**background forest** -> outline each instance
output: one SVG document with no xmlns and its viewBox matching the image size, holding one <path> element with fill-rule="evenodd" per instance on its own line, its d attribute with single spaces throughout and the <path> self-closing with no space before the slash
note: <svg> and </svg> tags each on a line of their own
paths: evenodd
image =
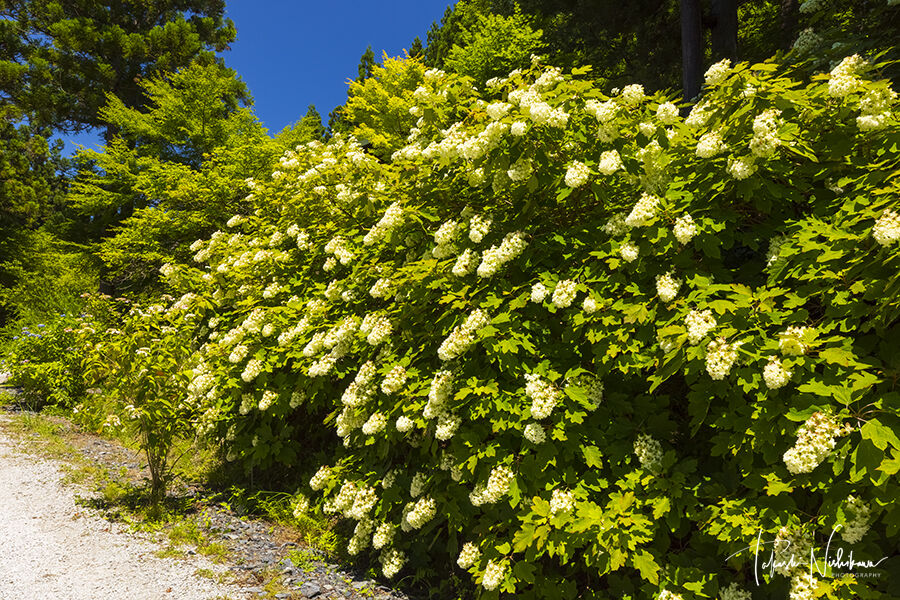
<svg viewBox="0 0 900 600">
<path fill-rule="evenodd" d="M 273 136 L 254 115 L 251 91 L 228 64 L 228 47 L 239 33 L 220 0 L 106 1 L 0 0 L 0 300 L 5 366 L 31 405 L 65 411 L 93 430 L 132 428 L 151 465 L 153 501 L 165 497 L 173 444 L 185 439 L 214 451 L 226 480 L 290 493 L 290 509 L 329 523 L 346 542 L 339 552 L 382 577 L 433 597 L 618 598 L 887 598 L 900 596 L 897 580 L 851 581 L 786 568 L 766 577 L 775 588 L 750 588 L 752 559 L 724 559 L 761 530 L 777 547 L 808 548 L 836 524 L 871 555 L 896 557 L 900 510 L 892 507 L 900 461 L 900 355 L 889 341 L 898 333 L 900 130 L 895 113 L 900 9 L 898 0 L 809 0 L 459 1 L 399 58 L 365 51 L 345 102 L 324 119 L 312 104 L 293 124 Z M 65 158 L 54 135 L 99 130 L 104 146 Z"/>
</svg>

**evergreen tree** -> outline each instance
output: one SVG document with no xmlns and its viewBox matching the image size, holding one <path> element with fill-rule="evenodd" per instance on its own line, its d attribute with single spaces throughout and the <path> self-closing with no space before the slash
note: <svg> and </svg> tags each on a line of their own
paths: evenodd
<svg viewBox="0 0 900 600">
<path fill-rule="evenodd" d="M 314 104 L 310 104 L 305 115 L 294 127 L 292 135 L 297 137 L 301 141 L 320 140 L 324 139 L 326 130 L 322 123 L 322 119 Z"/>
<path fill-rule="evenodd" d="M 373 70 L 377 63 L 371 46 L 370 44 L 362 55 L 358 67 L 358 77 L 356 81 L 360 82 L 372 76 Z"/>
<path fill-rule="evenodd" d="M 421 58 L 424 54 L 424 49 L 422 41 L 419 36 L 416 36 L 413 41 L 408 51 L 408 55 L 412 58 Z"/>
<path fill-rule="evenodd" d="M 62 131 L 76 131 L 98 127 L 105 128 L 108 140 L 115 132 L 98 113 L 106 103 L 106 93 L 113 93 L 126 107 L 141 107 L 145 100 L 142 81 L 158 73 L 175 70 L 196 60 L 210 63 L 218 61 L 213 52 L 224 51 L 235 38 L 234 24 L 224 17 L 224 0 L 146 0 L 139 2 L 119 0 L 0 0 L 0 100 L 17 106 L 31 117 L 32 122 Z"/>
<path fill-rule="evenodd" d="M 68 237 L 92 243 L 105 266 L 104 274 L 120 289 L 139 290 L 156 281 L 156 270 L 164 262 L 188 260 L 188 244 L 224 225 L 225 217 L 241 211 L 249 190 L 244 180 L 264 174 L 280 151 L 248 108 L 241 106 L 241 98 L 247 96 L 243 84 L 230 69 L 214 65 L 193 64 L 173 74 L 156 76 L 141 83 L 148 100 L 144 109 L 127 107 L 121 99 L 111 96 L 99 115 L 119 133 L 100 151 L 82 150 L 76 157 L 81 171 L 72 184 L 68 202 L 81 217 L 69 223 Z"/>
</svg>

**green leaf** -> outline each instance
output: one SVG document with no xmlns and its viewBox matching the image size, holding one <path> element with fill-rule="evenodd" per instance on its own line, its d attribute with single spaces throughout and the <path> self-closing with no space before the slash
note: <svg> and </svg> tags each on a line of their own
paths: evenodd
<svg viewBox="0 0 900 600">
<path fill-rule="evenodd" d="M 872 419 L 863 425 L 860 431 L 863 439 L 870 440 L 880 450 L 884 451 L 889 444 L 896 449 L 900 449 L 900 441 L 894 431 L 881 423 L 876 419 Z"/>
<path fill-rule="evenodd" d="M 643 579 L 655 585 L 659 582 L 658 573 L 660 567 L 655 561 L 653 556 L 645 550 L 643 550 L 637 554 L 633 555 L 632 560 L 634 567 L 638 569 Z"/>
<path fill-rule="evenodd" d="M 844 366 L 850 366 L 856 363 L 854 354 L 851 352 L 842 348 L 827 348 L 819 352 L 819 356 L 827 362 Z"/>
<path fill-rule="evenodd" d="M 582 452 L 585 458 L 585 462 L 588 467 L 594 467 L 598 468 L 602 467 L 602 453 L 596 446 L 592 445 L 590 446 L 581 446 Z"/>
</svg>

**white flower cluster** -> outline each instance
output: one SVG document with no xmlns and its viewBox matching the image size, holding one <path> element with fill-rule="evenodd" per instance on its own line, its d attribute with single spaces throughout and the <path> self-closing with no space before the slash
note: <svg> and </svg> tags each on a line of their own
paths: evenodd
<svg viewBox="0 0 900 600">
<path fill-rule="evenodd" d="M 343 265 L 345 265 L 352 261 L 355 255 L 351 252 L 347 246 L 347 242 L 345 238 L 341 236 L 336 236 L 329 241 L 324 247 L 324 251 L 329 254 L 333 254 L 338 261 Z"/>
<path fill-rule="evenodd" d="M 767 387 L 770 389 L 777 389 L 786 385 L 792 376 L 792 372 L 785 369 L 778 358 L 773 356 L 769 360 L 763 371 L 763 377 Z"/>
<path fill-rule="evenodd" d="M 860 101 L 860 108 L 861 114 L 856 118 L 857 125 L 861 131 L 871 131 L 881 129 L 887 126 L 892 114 L 890 109 L 897 97 L 896 93 L 887 86 L 868 90 Z"/>
<path fill-rule="evenodd" d="M 436 246 L 432 251 L 432 256 L 439 259 L 447 258 L 455 252 L 455 240 L 460 228 L 460 224 L 454 220 L 448 220 L 440 226 L 434 235 L 434 239 Z"/>
<path fill-rule="evenodd" d="M 228 362 L 236 364 L 242 361 L 247 355 L 250 350 L 245 344 L 239 344 L 230 350 L 232 351 L 228 356 Z"/>
<path fill-rule="evenodd" d="M 553 515 L 564 513 L 569 513 L 575 508 L 575 502 L 574 493 L 571 491 L 559 489 L 554 489 L 552 492 L 550 502 L 550 510 Z"/>
<path fill-rule="evenodd" d="M 802 531 L 793 531 L 786 526 L 781 528 L 777 534 L 773 544 L 774 560 L 774 571 L 780 575 L 789 576 L 805 564 L 809 564 L 810 554 L 812 548 L 811 539 Z"/>
<path fill-rule="evenodd" d="M 375 530 L 372 540 L 372 546 L 376 549 L 381 549 L 387 547 L 392 543 L 395 532 L 395 525 L 385 522 L 380 524 Z"/>
<path fill-rule="evenodd" d="M 453 374 L 449 371 L 444 370 L 436 373 L 431 382 L 429 393 L 429 399 L 424 408 L 423 414 L 426 419 L 436 418 L 445 411 L 445 406 L 449 402 L 453 389 Z"/>
<path fill-rule="evenodd" d="M 640 102 L 645 98 L 645 94 L 643 86 L 639 84 L 631 84 L 624 87 L 621 92 L 621 96 L 626 105 L 634 105 Z"/>
<path fill-rule="evenodd" d="M 386 298 L 390 293 L 390 289 L 392 283 L 390 279 L 383 278 L 379 278 L 372 286 L 369 291 L 370 296 L 374 298 Z"/>
<path fill-rule="evenodd" d="M 490 591 L 498 588 L 505 578 L 506 572 L 506 567 L 505 563 L 492 560 L 488 562 L 482 577 L 482 587 L 487 590 Z"/>
<path fill-rule="evenodd" d="M 575 160 L 567 169 L 565 176 L 565 185 L 571 188 L 576 188 L 586 184 L 590 176 L 590 170 L 588 166 L 583 163 Z"/>
<path fill-rule="evenodd" d="M 802 30 L 792 45 L 792 51 L 801 56 L 809 55 L 821 47 L 823 43 L 823 39 L 810 27 Z"/>
<path fill-rule="evenodd" d="M 677 219 L 673 229 L 674 234 L 679 243 L 684 244 L 689 243 L 691 239 L 696 236 L 698 229 L 690 214 L 685 214 Z"/>
<path fill-rule="evenodd" d="M 470 314 L 462 324 L 454 328 L 450 334 L 442 343 L 438 350 L 438 356 L 443 361 L 451 360 L 459 357 L 471 347 L 475 341 L 475 336 L 479 330 L 490 324 L 490 318 L 484 310 L 476 309 Z"/>
<path fill-rule="evenodd" d="M 279 396 L 278 392 L 271 390 L 266 390 L 263 394 L 258 406 L 259 410 L 264 412 L 270 408 L 277 400 Z"/>
<path fill-rule="evenodd" d="M 754 174 L 758 168 L 752 155 L 743 157 L 729 157 L 726 170 L 735 180 L 745 180 Z"/>
<path fill-rule="evenodd" d="M 658 596 L 656 600 L 683 600 L 683 597 L 679 594 L 674 593 L 668 590 L 662 590 Z"/>
<path fill-rule="evenodd" d="M 861 81 L 856 75 L 865 64 L 859 55 L 853 55 L 845 58 L 830 72 L 830 78 L 828 86 L 828 91 L 831 96 L 841 98 L 856 90 L 861 85 Z"/>
<path fill-rule="evenodd" d="M 411 430 L 414 426 L 414 422 L 408 417 L 402 414 L 395 422 L 395 426 L 398 432 L 405 433 Z"/>
<path fill-rule="evenodd" d="M 382 412 L 375 412 L 370 416 L 362 426 L 362 432 L 366 435 L 374 435 L 382 431 L 385 427 L 387 423 L 387 418 Z"/>
<path fill-rule="evenodd" d="M 602 229 L 606 234 L 615 237 L 623 235 L 629 229 L 625 221 L 626 217 L 626 213 L 617 213 L 607 220 Z"/>
<path fill-rule="evenodd" d="M 561 107 L 555 108 L 542 100 L 536 89 L 523 90 L 520 89 L 511 91 L 508 98 L 511 102 L 518 104 L 523 113 L 529 116 L 536 126 L 546 124 L 551 127 L 558 128 L 562 128 L 566 126 L 569 116 Z"/>
<path fill-rule="evenodd" d="M 749 143 L 750 150 L 754 156 L 766 159 L 771 158 L 782 143 L 778 135 L 778 130 L 782 123 L 780 117 L 781 111 L 776 109 L 768 109 L 754 118 L 753 125 L 753 130 L 754 134 Z"/>
<path fill-rule="evenodd" d="M 658 296 L 662 301 L 667 303 L 672 301 L 676 296 L 682 284 L 682 280 L 673 277 L 672 272 L 656 276 L 656 287 Z"/>
<path fill-rule="evenodd" d="M 601 123 L 608 123 L 615 118 L 618 107 L 616 103 L 612 100 L 601 102 L 592 99 L 585 102 L 584 111 L 591 115 Z"/>
<path fill-rule="evenodd" d="M 740 587 L 738 583 L 732 582 L 728 587 L 720 590 L 719 595 L 719 600 L 752 600 L 752 597 L 750 593 L 744 589 Z"/>
<path fill-rule="evenodd" d="M 848 543 L 853 544 L 861 541 L 870 528 L 871 518 L 871 509 L 866 503 L 856 496 L 851 495 L 846 499 L 845 514 L 849 513 L 844 527 L 841 531 L 842 540 Z"/>
<path fill-rule="evenodd" d="M 524 429 L 523 434 L 526 440 L 527 440 L 533 444 L 538 445 L 542 443 L 546 440 L 546 436 L 544 428 L 538 423 L 534 422 L 527 424 Z"/>
<path fill-rule="evenodd" d="M 468 235 L 470 240 L 475 243 L 480 243 L 490 230 L 492 223 L 492 219 L 475 214 L 471 217 L 469 223 L 469 231 Z"/>
<path fill-rule="evenodd" d="M 493 246 L 484 252 L 482 256 L 482 261 L 477 269 L 477 274 L 481 277 L 489 277 L 497 273 L 502 266 L 518 257 L 527 245 L 522 232 L 514 232 L 506 235 L 499 246 Z"/>
<path fill-rule="evenodd" d="M 453 274 L 458 277 L 463 277 L 473 272 L 478 264 L 479 257 L 477 252 L 470 249 L 465 249 L 458 257 L 452 269 Z"/>
<path fill-rule="evenodd" d="M 532 286 L 530 297 L 530 301 L 537 303 L 542 303 L 546 297 L 549 292 L 548 288 L 542 283 L 538 282 Z"/>
<path fill-rule="evenodd" d="M 552 296 L 552 303 L 558 308 L 565 308 L 571 305 L 577 293 L 577 282 L 570 280 L 562 280 L 557 283 Z M 532 290 L 532 296 L 534 293 Z"/>
<path fill-rule="evenodd" d="M 378 500 L 376 492 L 372 487 L 363 484 L 358 487 L 352 503 L 347 513 L 347 517 L 360 521 L 367 518 L 368 515 L 374 507 Z"/>
<path fill-rule="evenodd" d="M 349 442 L 349 434 L 363 425 L 366 420 L 362 411 L 357 408 L 346 406 L 338 416 L 336 420 L 336 432 L 339 437 L 344 438 L 345 444 Z"/>
<path fill-rule="evenodd" d="M 688 116 L 685 120 L 685 124 L 693 128 L 699 128 L 705 126 L 713 114 L 715 110 L 714 106 L 703 102 L 699 102 L 693 106 Z"/>
<path fill-rule="evenodd" d="M 514 477 L 513 471 L 505 466 L 501 465 L 493 468 L 489 476 L 486 486 L 481 493 L 480 500 L 477 504 L 473 501 L 473 505 L 479 505 L 485 503 L 492 504 L 500 500 L 509 490 L 510 485 Z"/>
<path fill-rule="evenodd" d="M 458 566 L 463 569 L 467 569 L 471 567 L 479 560 L 481 553 L 478 547 L 474 544 L 470 542 L 466 542 L 461 549 L 457 562 Z"/>
<path fill-rule="evenodd" d="M 436 511 L 436 504 L 433 498 L 429 497 L 425 497 L 416 502 L 405 515 L 405 522 L 414 529 L 419 529 L 434 518 Z"/>
<path fill-rule="evenodd" d="M 695 345 L 706 336 L 707 333 L 716 327 L 717 323 L 710 310 L 693 310 L 685 316 L 685 323 L 687 330 L 688 339 L 691 344 Z"/>
<path fill-rule="evenodd" d="M 384 342 L 390 336 L 393 331 L 393 326 L 390 320 L 385 316 L 374 313 L 370 313 L 365 316 L 359 328 L 360 332 L 365 335 L 367 343 L 373 346 L 377 346 Z"/>
<path fill-rule="evenodd" d="M 372 229 L 368 232 L 364 238 L 363 243 L 368 246 L 375 244 L 385 238 L 395 229 L 403 224 L 403 207 L 397 202 L 393 202 L 386 210 L 384 214 Z"/>
<path fill-rule="evenodd" d="M 226 223 L 227 227 L 231 228 L 236 227 L 246 222 L 246 217 L 239 215 L 233 215 Z"/>
<path fill-rule="evenodd" d="M 241 395 L 242 400 L 241 404 L 239 408 L 239 413 L 242 415 L 250 414 L 249 413 L 255 405 L 255 400 L 254 395 L 247 393 Z"/>
<path fill-rule="evenodd" d="M 624 165 L 619 154 L 616 150 L 603 151 L 597 166 L 597 170 L 601 173 L 608 176 L 611 175 L 617 171 L 624 168 Z"/>
<path fill-rule="evenodd" d="M 509 104 L 504 102 L 493 102 L 486 106 L 486 112 L 491 119 L 496 121 L 502 119 L 509 111 L 513 107 Z"/>
<path fill-rule="evenodd" d="M 312 489 L 316 491 L 321 490 L 331 477 L 331 469 L 327 466 L 321 466 L 308 483 Z"/>
<path fill-rule="evenodd" d="M 817 597 L 815 591 L 818 586 L 818 582 L 814 576 L 810 573 L 801 573 L 793 576 L 791 582 L 791 587 L 789 593 L 789 600 L 813 600 Z"/>
<path fill-rule="evenodd" d="M 445 412 L 438 416 L 435 434 L 435 438 L 442 441 L 448 440 L 452 438 L 462 421 L 461 417 L 449 412 Z"/>
<path fill-rule="evenodd" d="M 835 438 L 849 433 L 849 429 L 844 428 L 831 416 L 821 412 L 816 412 L 797 430 L 797 439 L 795 445 L 784 453 L 783 459 L 789 471 L 793 474 L 808 473 L 812 471 L 829 455 L 836 445 Z"/>
<path fill-rule="evenodd" d="M 387 375 L 381 384 L 381 391 L 387 395 L 392 395 L 401 389 L 407 380 L 407 374 L 405 368 L 400 365 L 395 365 Z"/>
<path fill-rule="evenodd" d="M 533 174 L 533 163 L 530 158 L 520 157 L 517 161 L 513 163 L 507 171 L 507 176 L 514 182 L 527 180 Z"/>
<path fill-rule="evenodd" d="M 696 151 L 696 155 L 701 158 L 711 158 L 729 149 L 722 139 L 720 133 L 715 131 L 705 133 L 701 136 L 697 144 Z"/>
<path fill-rule="evenodd" d="M 658 473 L 662 466 L 663 451 L 660 443 L 652 437 L 647 434 L 641 434 L 635 439 L 634 446 L 634 451 L 642 467 L 653 473 Z"/>
<path fill-rule="evenodd" d="M 624 220 L 624 224 L 631 228 L 639 227 L 649 225 L 656 217 L 660 204 L 659 198 L 651 194 L 644 192 L 630 213 Z"/>
<path fill-rule="evenodd" d="M 810 328 L 799 326 L 791 326 L 779 335 L 779 349 L 781 353 L 787 356 L 793 356 L 804 355 L 809 348 L 803 340 Z"/>
<path fill-rule="evenodd" d="M 720 84 L 727 78 L 731 71 L 731 62 L 729 59 L 725 59 L 712 65 L 705 73 L 705 84 L 709 86 L 715 86 Z"/>
<path fill-rule="evenodd" d="M 706 369 L 712 379 L 717 380 L 722 380 L 727 376 L 737 359 L 737 348 L 739 344 L 734 344 L 730 345 L 721 337 L 709 342 L 707 346 L 706 365 Z"/>
<path fill-rule="evenodd" d="M 411 497 L 416 498 L 424 492 L 427 486 L 428 480 L 427 475 L 422 472 L 416 472 L 413 477 L 410 484 L 410 493 Z"/>
<path fill-rule="evenodd" d="M 245 367 L 241 375 L 243 381 L 248 383 L 254 380 L 262 371 L 263 364 L 261 360 L 257 359 L 251 359 Z"/>
<path fill-rule="evenodd" d="M 587 314 L 592 314 L 598 310 L 599 310 L 600 306 L 596 300 L 592 296 L 588 295 L 584 300 L 582 304 L 582 310 Z"/>
<path fill-rule="evenodd" d="M 385 577 L 389 579 L 393 578 L 402 568 L 406 561 L 406 554 L 394 548 L 382 552 L 379 559 L 382 565 L 382 571 Z"/>
<path fill-rule="evenodd" d="M 532 400 L 531 410 L 531 414 L 534 419 L 540 420 L 548 417 L 556 406 L 559 400 L 559 392 L 552 383 L 543 381 L 538 374 L 525 374 L 526 384 L 525 390 L 528 398 Z"/>
<path fill-rule="evenodd" d="M 630 242 L 623 242 L 620 246 L 619 250 L 622 258 L 627 262 L 632 262 L 637 259 L 639 254 L 639 250 L 637 246 Z"/>
<path fill-rule="evenodd" d="M 876 242 L 882 246 L 886 247 L 897 242 L 900 238 L 900 215 L 892 210 L 885 210 L 876 222 L 872 230 L 872 235 Z"/>
<path fill-rule="evenodd" d="M 375 523 L 370 519 L 366 518 L 358 522 L 354 530 L 354 534 L 349 541 L 347 547 L 347 551 L 351 556 L 355 556 L 365 549 L 369 543 L 369 538 Z"/>
<path fill-rule="evenodd" d="M 668 125 L 674 124 L 679 119 L 679 112 L 677 106 L 671 102 L 660 103 L 657 109 L 657 117 L 663 124 Z"/>
</svg>

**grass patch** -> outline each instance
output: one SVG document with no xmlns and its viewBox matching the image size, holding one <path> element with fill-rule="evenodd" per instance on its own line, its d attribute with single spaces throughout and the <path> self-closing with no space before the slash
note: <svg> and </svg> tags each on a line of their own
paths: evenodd
<svg viewBox="0 0 900 600">
<path fill-rule="evenodd" d="M 173 546 L 169 546 L 165 548 L 154 552 L 154 555 L 159 558 L 184 558 L 187 554 L 179 548 Z"/>
</svg>

